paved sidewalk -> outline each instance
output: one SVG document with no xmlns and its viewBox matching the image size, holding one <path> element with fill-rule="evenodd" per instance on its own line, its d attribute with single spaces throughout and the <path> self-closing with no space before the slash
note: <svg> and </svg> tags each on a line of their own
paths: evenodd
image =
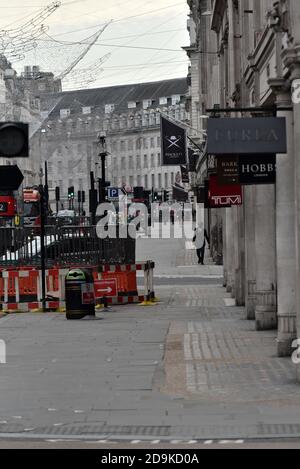
<svg viewBox="0 0 300 469">
<path fill-rule="evenodd" d="M 153 307 L 128 306 L 116 308 L 110 313 L 102 314 L 98 321 L 67 322 L 63 315 L 55 314 L 38 315 L 34 314 L 6 316 L 0 320 L 0 338 L 7 342 L 7 365 L 0 365 L 0 434 L 25 437 L 56 438 L 140 439 L 160 441 L 174 439 L 193 439 L 291 437 L 300 436 L 300 386 L 296 383 L 294 366 L 290 359 L 276 358 L 275 332 L 255 332 L 254 323 L 243 319 L 243 308 L 225 307 L 225 300 L 228 296 L 222 287 L 192 285 L 188 287 L 157 286 L 157 292 L 163 302 Z"/>
</svg>

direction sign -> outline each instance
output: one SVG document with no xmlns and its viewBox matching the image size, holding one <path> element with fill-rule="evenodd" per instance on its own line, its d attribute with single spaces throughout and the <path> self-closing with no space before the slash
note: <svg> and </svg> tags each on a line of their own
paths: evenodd
<svg viewBox="0 0 300 469">
<path fill-rule="evenodd" d="M 117 280 L 115 279 L 109 279 L 105 280 L 97 280 L 94 282 L 95 296 L 97 298 L 109 297 L 113 297 L 117 296 Z"/>
<path fill-rule="evenodd" d="M 0 166 L 0 190 L 3 191 L 11 191 L 18 190 L 23 181 L 24 177 L 22 173 L 17 165 L 9 165 L 5 166 Z"/>
</svg>

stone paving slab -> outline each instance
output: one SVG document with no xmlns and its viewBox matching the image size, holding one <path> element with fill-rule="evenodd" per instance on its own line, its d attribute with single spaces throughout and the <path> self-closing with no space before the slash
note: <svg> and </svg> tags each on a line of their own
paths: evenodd
<svg viewBox="0 0 300 469">
<path fill-rule="evenodd" d="M 244 320 L 244 308 L 226 307 L 224 300 L 228 296 L 222 287 L 193 285 L 187 288 L 158 286 L 157 292 L 163 303 L 151 307 L 127 306 L 116 308 L 114 312 L 100 315 L 102 321 L 69 322 L 60 314 L 6 316 L 0 320 L 0 338 L 7 340 L 8 364 L 0 367 L 0 434 L 28 433 L 46 438 L 50 435 L 102 435 L 118 438 L 251 438 L 271 435 L 297 436 L 300 432 L 300 388 L 295 379 L 295 369 L 290 359 L 278 359 L 276 355 L 275 332 L 256 332 L 253 322 Z M 187 302 L 204 299 L 206 306 Z"/>
</svg>

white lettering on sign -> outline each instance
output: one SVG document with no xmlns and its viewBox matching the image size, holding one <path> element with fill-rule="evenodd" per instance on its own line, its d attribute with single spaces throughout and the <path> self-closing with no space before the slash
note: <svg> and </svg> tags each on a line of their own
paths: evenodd
<svg viewBox="0 0 300 469">
<path fill-rule="evenodd" d="M 279 141 L 279 137 L 274 129 L 263 130 L 257 129 L 230 130 L 224 131 L 217 129 L 215 132 L 215 141 L 224 141 L 233 142 L 235 141 L 250 142 L 254 141 L 259 142 L 275 142 Z"/>
<path fill-rule="evenodd" d="M 237 195 L 235 196 L 215 196 L 211 197 L 212 202 L 216 205 L 220 206 L 227 205 L 240 205 L 242 204 L 242 200 L 241 196 Z"/>
<path fill-rule="evenodd" d="M 252 165 L 248 164 L 242 164 L 242 173 L 256 173 L 254 174 L 261 173 L 267 173 L 273 172 L 276 170 L 276 166 L 271 163 L 267 164 L 262 164 L 253 164 Z"/>
</svg>

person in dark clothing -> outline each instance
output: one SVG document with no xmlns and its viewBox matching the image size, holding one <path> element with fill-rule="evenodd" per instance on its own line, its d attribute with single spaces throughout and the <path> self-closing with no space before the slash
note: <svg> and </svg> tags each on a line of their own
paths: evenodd
<svg viewBox="0 0 300 469">
<path fill-rule="evenodd" d="M 205 254 L 206 240 L 209 246 L 210 245 L 210 241 L 206 230 L 203 226 L 204 225 L 201 225 L 197 228 L 195 228 L 195 235 L 193 239 L 194 244 L 195 243 L 198 260 L 198 264 L 204 265 L 204 258 Z"/>
</svg>

